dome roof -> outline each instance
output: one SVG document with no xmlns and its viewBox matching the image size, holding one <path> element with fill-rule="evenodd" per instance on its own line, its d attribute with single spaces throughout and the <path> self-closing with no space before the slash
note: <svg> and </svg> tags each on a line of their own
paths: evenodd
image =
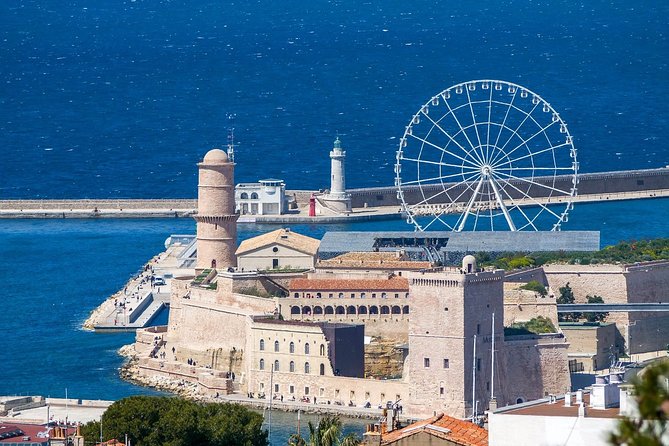
<svg viewBox="0 0 669 446">
<path fill-rule="evenodd" d="M 209 151 L 205 156 L 203 162 L 208 163 L 226 163 L 230 161 L 226 152 L 220 149 L 215 148 Z"/>
</svg>

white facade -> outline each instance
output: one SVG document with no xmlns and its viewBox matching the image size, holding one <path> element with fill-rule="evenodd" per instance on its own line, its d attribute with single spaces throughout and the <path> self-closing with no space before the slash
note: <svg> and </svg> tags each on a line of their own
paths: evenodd
<svg viewBox="0 0 669 446">
<path fill-rule="evenodd" d="M 350 213 L 352 209 L 351 204 L 351 198 L 350 194 L 346 192 L 345 175 L 345 163 L 346 153 L 341 146 L 341 142 L 338 137 L 334 142 L 334 148 L 330 151 L 331 165 L 331 186 L 328 194 L 316 196 L 316 211 L 317 215 L 337 215 Z"/>
<path fill-rule="evenodd" d="M 240 183 L 235 188 L 235 199 L 237 212 L 242 215 L 280 215 L 286 212 L 285 183 L 281 180 L 275 179 L 260 180 L 258 183 Z"/>
<path fill-rule="evenodd" d="M 238 267 L 246 271 L 259 270 L 267 270 L 287 268 L 294 269 L 313 269 L 315 261 L 315 256 L 289 247 L 283 246 L 277 243 L 272 244 L 238 255 Z"/>
</svg>

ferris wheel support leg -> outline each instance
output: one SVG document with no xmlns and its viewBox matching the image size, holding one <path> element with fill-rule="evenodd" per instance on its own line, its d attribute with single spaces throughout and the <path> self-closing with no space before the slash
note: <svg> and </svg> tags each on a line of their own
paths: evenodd
<svg viewBox="0 0 669 446">
<path fill-rule="evenodd" d="M 490 176 L 488 179 L 491 186 L 495 194 L 496 199 L 503 213 L 511 231 L 515 231 L 517 230 L 503 201 L 499 193 L 497 186 L 494 181 Z"/>
<path fill-rule="evenodd" d="M 461 232 L 464 228 L 469 214 L 476 198 L 477 197 L 484 179 L 480 179 L 472 195 L 462 216 L 462 220 L 458 226 L 457 232 Z"/>
</svg>

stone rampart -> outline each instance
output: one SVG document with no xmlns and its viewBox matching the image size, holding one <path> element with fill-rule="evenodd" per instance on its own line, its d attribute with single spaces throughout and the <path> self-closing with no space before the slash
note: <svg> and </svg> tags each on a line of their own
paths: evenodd
<svg viewBox="0 0 669 446">
<path fill-rule="evenodd" d="M 569 373 L 567 351 L 569 345 L 562 334 L 547 334 L 543 335 L 511 336 L 505 339 L 496 368 L 500 381 L 496 383 L 496 395 L 500 407 L 507 405 L 542 398 L 547 393 L 559 395 L 569 391 L 571 386 Z M 518 371 L 511 373 L 504 373 L 504 371 Z"/>
<path fill-rule="evenodd" d="M 540 294 L 533 291 L 518 289 L 519 284 L 513 283 L 505 283 L 504 290 L 504 325 L 509 326 L 515 322 L 526 322 L 537 317 L 542 317 L 550 319 L 557 328 L 558 321 L 556 300 L 554 296 L 548 296 L 542 297 Z"/>
</svg>

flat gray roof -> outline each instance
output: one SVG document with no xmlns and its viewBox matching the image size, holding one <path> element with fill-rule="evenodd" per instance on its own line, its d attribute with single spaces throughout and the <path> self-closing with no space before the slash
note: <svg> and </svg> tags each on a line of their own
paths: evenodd
<svg viewBox="0 0 669 446">
<path fill-rule="evenodd" d="M 398 249 L 421 250 L 424 245 L 431 245 L 441 252 L 508 252 L 595 251 L 600 249 L 600 233 L 596 231 L 563 231 L 555 232 L 541 231 L 533 232 L 489 231 L 467 232 L 434 231 L 418 232 L 410 231 L 392 232 L 327 232 L 322 238 L 319 250 L 322 259 L 346 252 L 394 251 Z"/>
</svg>

